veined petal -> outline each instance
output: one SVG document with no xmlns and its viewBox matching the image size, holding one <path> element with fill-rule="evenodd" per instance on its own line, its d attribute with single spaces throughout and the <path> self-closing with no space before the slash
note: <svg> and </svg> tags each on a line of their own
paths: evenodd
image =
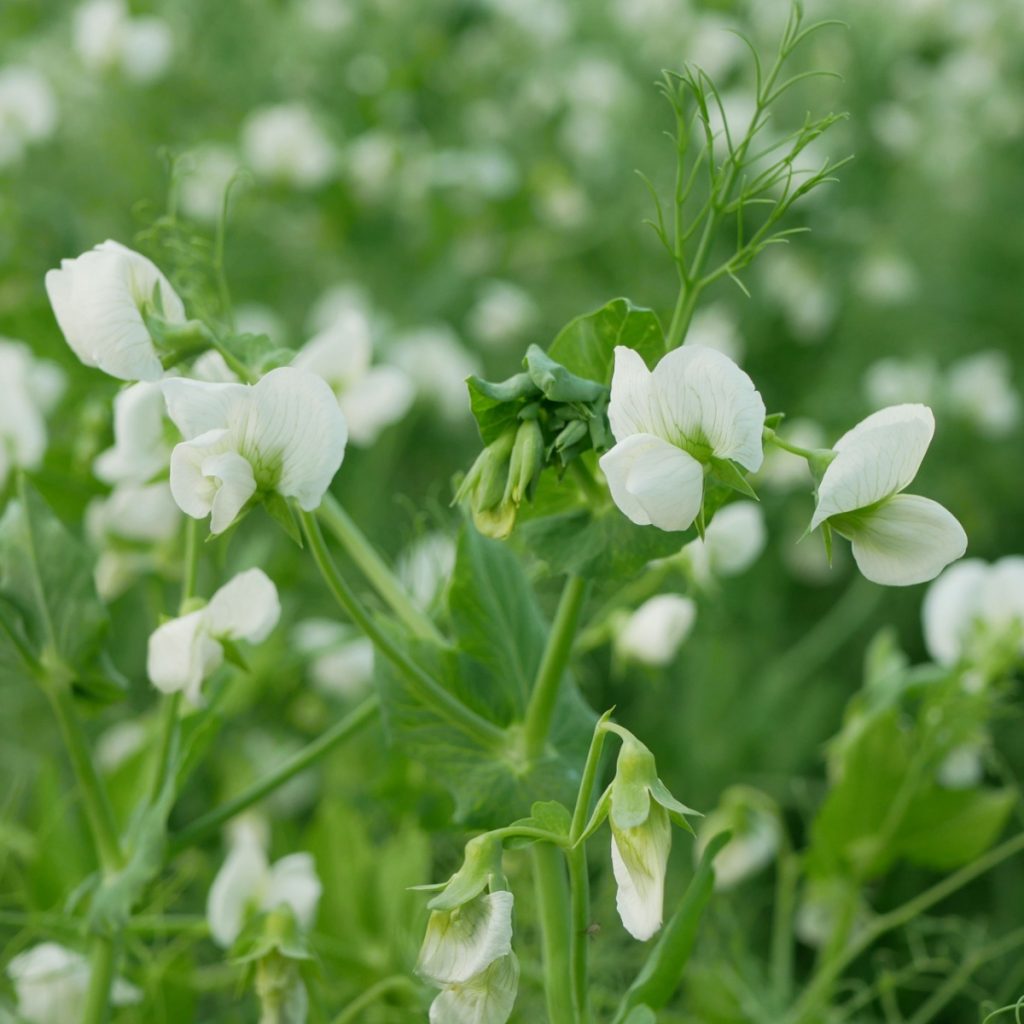
<svg viewBox="0 0 1024 1024">
<path fill-rule="evenodd" d="M 324 380 L 312 373 L 290 367 L 282 367 L 269 372 L 252 389 L 252 409 L 240 431 L 240 452 L 256 451 L 261 464 L 280 462 L 280 472 L 274 488 L 285 497 L 294 497 L 302 509 L 310 511 L 316 508 L 341 464 L 348 435 L 345 421 L 334 394 Z"/>
<path fill-rule="evenodd" d="M 302 852 L 286 856 L 275 862 L 271 868 L 261 907 L 267 911 L 284 904 L 290 907 L 302 928 L 307 929 L 312 926 L 323 887 L 317 875 L 314 859 L 310 853 Z"/>
<path fill-rule="evenodd" d="M 664 882 L 671 842 L 671 827 L 667 810 L 652 802 L 650 815 L 643 825 L 627 829 L 618 829 L 612 824 L 611 850 L 613 870 L 617 885 L 617 908 L 624 927 L 636 940 L 645 941 L 654 935 L 661 926 L 663 914 Z"/>
<path fill-rule="evenodd" d="M 982 595 L 990 570 L 986 563 L 978 559 L 965 559 L 943 572 L 927 590 L 922 607 L 923 632 L 928 653 L 941 665 L 954 665 L 961 657 L 963 641 L 975 618 L 979 616 Z"/>
<path fill-rule="evenodd" d="M 436 998 L 431 1005 L 429 1013 L 429 1024 L 505 1024 L 512 1012 L 517 994 L 519 975 L 519 966 L 515 953 L 510 953 L 493 961 L 484 971 L 465 982 L 447 986 Z"/>
<path fill-rule="evenodd" d="M 494 960 L 511 953 L 513 894 L 506 890 L 478 896 L 453 910 L 432 911 L 416 968 L 418 975 L 440 984 L 464 983 L 484 971 Z"/>
<path fill-rule="evenodd" d="M 606 477 L 614 501 L 621 511 L 633 522 L 639 525 L 653 525 L 665 531 L 685 530 L 690 526 L 700 511 L 703 495 L 703 470 L 701 464 L 687 453 L 659 437 L 648 434 L 633 434 L 618 443 L 600 459 L 600 466 Z"/>
<path fill-rule="evenodd" d="M 639 433 L 661 435 L 662 426 L 661 415 L 654 392 L 653 378 L 641 355 L 634 350 L 623 346 L 617 346 L 614 351 L 614 365 L 608 414 L 611 427 L 616 440 L 621 442 L 628 436 Z"/>
<path fill-rule="evenodd" d="M 231 424 L 232 417 L 239 405 L 246 402 L 250 390 L 246 385 L 234 383 L 214 383 L 178 377 L 168 379 L 161 382 L 168 415 L 186 440 L 192 440 L 212 430 L 226 428 Z"/>
<path fill-rule="evenodd" d="M 654 387 L 665 431 L 654 431 L 668 440 L 680 443 L 685 440 L 694 445 L 706 445 L 716 458 L 733 460 L 752 472 L 758 470 L 763 460 L 764 403 L 751 378 L 728 357 L 713 349 L 696 346 L 685 346 L 668 353 L 659 363 L 653 373 Z"/>
<path fill-rule="evenodd" d="M 209 480 L 216 481 L 216 489 L 211 504 L 211 516 L 210 529 L 212 534 L 219 534 L 228 528 L 235 520 L 243 507 L 257 489 L 252 466 L 245 458 L 231 450 L 206 457 L 200 467 L 202 475 Z"/>
<path fill-rule="evenodd" d="M 857 566 L 866 578 L 882 585 L 907 586 L 932 580 L 946 566 L 963 555 L 967 545 L 967 537 L 961 525 L 952 514 L 937 502 L 920 496 L 899 494 L 885 502 L 848 532 Z"/>
<path fill-rule="evenodd" d="M 233 639 L 244 639 L 252 643 L 258 643 L 265 639 L 278 622 L 281 609 L 276 586 L 260 568 L 254 568 L 238 574 L 214 594 L 206 608 L 206 619 L 210 633 L 215 637 L 225 637 Z"/>
<path fill-rule="evenodd" d="M 172 451 L 170 461 L 170 488 L 175 502 L 182 511 L 193 518 L 200 519 L 210 514 L 217 487 L 216 481 L 203 474 L 203 466 L 207 459 L 230 449 L 230 438 L 226 429 L 218 429 L 199 436 L 192 441 L 180 442 Z"/>
<path fill-rule="evenodd" d="M 826 469 L 818 490 L 818 500 L 811 525 L 812 530 L 829 517 L 867 507 L 902 491 L 914 479 L 934 434 L 934 417 L 929 407 L 919 404 L 907 404 L 885 408 L 872 414 L 841 437 L 834 447 L 838 454 Z"/>
<path fill-rule="evenodd" d="M 197 695 L 202 682 L 221 662 L 223 655 L 222 647 L 208 635 L 205 622 L 205 610 L 202 609 L 163 623 L 149 637 L 147 657 L 147 673 L 152 683 L 164 693 L 185 692 L 192 698 Z"/>
<path fill-rule="evenodd" d="M 230 947 L 242 930 L 248 913 L 260 907 L 268 880 L 268 867 L 266 855 L 256 842 L 242 842 L 233 847 L 213 882 L 208 897 L 206 914 L 211 935 L 216 943 L 224 948 Z"/>
</svg>

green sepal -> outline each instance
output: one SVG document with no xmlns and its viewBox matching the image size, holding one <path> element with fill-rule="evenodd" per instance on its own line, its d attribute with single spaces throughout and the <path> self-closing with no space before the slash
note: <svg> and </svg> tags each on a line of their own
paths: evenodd
<svg viewBox="0 0 1024 1024">
<path fill-rule="evenodd" d="M 300 549 L 304 546 L 300 524 L 293 505 L 280 494 L 274 490 L 265 496 L 263 504 L 268 515 L 283 528 L 288 536 Z"/>
<path fill-rule="evenodd" d="M 766 415 L 764 423 L 765 429 L 772 430 L 776 430 L 786 418 L 786 414 L 782 412 L 779 412 Z"/>
<path fill-rule="evenodd" d="M 719 481 L 728 487 L 756 501 L 759 499 L 743 472 L 735 463 L 730 460 L 711 458 L 710 463 L 712 472 Z"/>
<path fill-rule="evenodd" d="M 269 911 L 250 918 L 230 950 L 229 959 L 236 964 L 250 963 L 275 954 L 292 961 L 308 961 L 314 959 L 307 940 L 290 906 L 282 904 Z"/>
<path fill-rule="evenodd" d="M 463 865 L 448 881 L 441 892 L 427 903 L 430 910 L 451 910 L 461 906 L 477 896 L 487 887 L 490 876 L 500 867 L 501 843 L 492 833 L 485 833 L 466 842 Z"/>
<path fill-rule="evenodd" d="M 556 402 L 587 403 L 596 401 L 605 395 L 607 390 L 605 385 L 576 375 L 554 360 L 538 346 L 534 344 L 528 348 L 525 360 L 528 375 L 548 400 Z"/>
<path fill-rule="evenodd" d="M 250 670 L 248 663 L 237 644 L 234 640 L 226 637 L 218 637 L 218 642 L 221 646 L 223 650 L 225 659 L 228 663 L 246 672 Z"/>
</svg>

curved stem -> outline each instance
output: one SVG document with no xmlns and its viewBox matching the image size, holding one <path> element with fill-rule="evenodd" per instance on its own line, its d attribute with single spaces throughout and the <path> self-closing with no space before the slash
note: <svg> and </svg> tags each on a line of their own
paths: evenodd
<svg viewBox="0 0 1024 1024">
<path fill-rule="evenodd" d="M 336 499 L 329 492 L 324 498 L 317 512 L 319 518 L 366 577 L 380 596 L 396 615 L 415 635 L 439 642 L 444 639 L 428 615 L 414 604 L 401 584 L 373 546 Z"/>
<path fill-rule="evenodd" d="M 411 991 L 415 990 L 415 984 L 405 975 L 394 975 L 372 985 L 340 1012 L 334 1019 L 332 1024 L 351 1024 L 359 1019 L 359 1015 L 362 1011 L 388 993 L 394 990 L 406 989 Z"/>
<path fill-rule="evenodd" d="M 575 1017 L 573 1006 L 569 953 L 570 949 L 570 901 L 564 865 L 557 849 L 547 844 L 539 844 L 531 850 L 541 928 L 544 963 L 544 983 L 549 1024 L 574 1024 Z"/>
<path fill-rule="evenodd" d="M 566 580 L 530 697 L 524 724 L 524 747 L 527 758 L 532 760 L 540 756 L 545 749 L 562 678 L 569 660 L 582 608 L 588 588 L 585 580 L 571 574 Z"/>
<path fill-rule="evenodd" d="M 96 936 L 93 943 L 93 951 L 90 960 L 89 982 L 81 1020 L 83 1024 L 103 1024 L 108 1020 L 109 994 L 113 984 L 116 953 L 115 941 L 107 936 Z"/>
<path fill-rule="evenodd" d="M 452 725 L 478 740 L 491 745 L 504 744 L 505 732 L 466 706 L 424 671 L 397 646 L 377 624 L 349 587 L 333 562 L 314 514 L 300 510 L 299 516 L 308 540 L 311 553 L 329 589 L 341 607 L 372 642 L 377 650 L 387 658 L 414 686 L 421 700 Z"/>
<path fill-rule="evenodd" d="M 323 757 L 369 722 L 379 712 L 379 698 L 373 696 L 368 698 L 337 723 L 234 798 L 204 815 L 176 834 L 169 843 L 169 853 L 174 854 L 200 841 L 223 824 L 260 800 Z"/>
</svg>

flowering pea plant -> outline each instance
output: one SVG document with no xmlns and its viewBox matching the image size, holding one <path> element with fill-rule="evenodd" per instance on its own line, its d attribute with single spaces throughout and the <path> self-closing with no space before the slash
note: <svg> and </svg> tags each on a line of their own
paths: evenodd
<svg viewBox="0 0 1024 1024">
<path fill-rule="evenodd" d="M 452 824 L 470 833 L 446 883 L 425 884 L 423 941 L 408 974 L 370 987 L 337 1011 L 342 1022 L 391 997 L 435 1024 L 503 1024 L 514 1016 L 525 980 L 538 984 L 552 1024 L 651 1024 L 671 1003 L 694 955 L 699 924 L 712 898 L 775 860 L 781 884 L 770 981 L 755 992 L 774 1020 L 811 1024 L 832 1004 L 845 969 L 877 940 L 1022 847 L 1019 837 L 994 847 L 1014 801 L 978 768 L 1006 677 L 1020 658 L 1019 622 L 985 641 L 986 571 L 972 562 L 952 567 L 931 592 L 929 633 L 944 616 L 959 638 L 916 672 L 885 635 L 870 648 L 865 684 L 829 750 L 829 784 L 804 851 L 794 851 L 783 815 L 767 795 L 738 785 L 706 817 L 681 801 L 663 780 L 654 751 L 613 708 L 599 715 L 578 689 L 573 662 L 581 652 L 610 643 L 617 658 L 657 666 L 670 661 L 694 621 L 694 598 L 659 589 L 679 575 L 698 593 L 758 555 L 758 476 L 769 452 L 796 461 L 805 475 L 808 534 L 819 534 L 829 558 L 838 535 L 872 585 L 910 586 L 930 581 L 966 553 L 967 537 L 955 515 L 932 499 L 908 494 L 936 428 L 928 407 L 907 402 L 877 410 L 828 447 L 799 445 L 752 377 L 725 353 L 687 339 L 703 291 L 722 278 L 736 280 L 765 248 L 790 236 L 779 224 L 798 200 L 831 179 L 832 165 L 799 170 L 799 158 L 836 121 L 832 114 L 767 143 L 768 112 L 802 76 L 784 77 L 792 53 L 817 30 L 794 8 L 773 63 L 758 66 L 754 112 L 747 123 L 730 122 L 713 81 L 696 66 L 661 82 L 675 122 L 676 181 L 668 201 L 655 189 L 655 230 L 679 278 L 679 296 L 666 329 L 654 312 L 620 297 L 571 321 L 547 346 L 529 345 L 520 372 L 500 382 L 469 375 L 468 398 L 483 447 L 453 488 L 462 519 L 443 602 L 419 601 L 367 539 L 332 492 L 350 441 L 372 445 L 378 424 L 357 418 L 352 381 L 374 378 L 364 338 L 333 329 L 296 354 L 234 327 L 230 305 L 192 310 L 150 258 L 110 241 L 47 274 L 46 287 L 61 332 L 82 363 L 127 384 L 114 401 L 115 442 L 94 467 L 111 492 L 94 514 L 96 535 L 177 549 L 180 590 L 147 638 L 146 672 L 160 709 L 140 803 L 119 818 L 81 724 L 83 700 L 116 698 L 120 681 L 104 650 L 108 595 L 151 563 L 120 560 L 97 568 L 21 472 L 0 527 L 0 638 L 5 665 L 41 689 L 52 706 L 78 783 L 98 862 L 61 921 L 90 954 L 45 944 L 10 965 L 21 1015 L 50 1021 L 77 999 L 87 1024 L 142 996 L 121 972 L 127 940 L 137 934 L 167 866 L 231 821 L 235 830 L 194 931 L 213 940 L 251 983 L 266 1023 L 325 1018 L 317 993 L 315 924 L 327 866 L 299 851 L 270 862 L 268 836 L 243 814 L 380 717 L 390 742 L 449 792 Z M 277 627 L 289 595 L 259 565 L 226 574 L 222 554 L 243 526 L 260 519 L 315 569 L 341 616 L 373 645 L 373 692 L 308 744 L 229 801 L 184 817 L 180 798 L 225 700 L 225 673 L 242 672 Z M 591 888 L 599 849 L 611 872 L 621 930 L 644 949 L 639 967 L 609 999 L 594 997 Z M 874 916 L 866 903 L 872 887 L 899 860 L 955 873 L 907 905 Z M 696 867 L 680 901 L 666 908 L 666 881 L 673 840 L 695 835 Z M 799 989 L 792 951 L 796 933 L 823 953 Z M 519 928 L 524 861 L 533 877 L 536 936 Z M 970 823 L 971 838 L 933 843 L 921 837 L 950 819 Z M 553 615 L 545 614 L 534 583 L 542 577 L 561 581 Z M 375 382 L 401 407 L 408 381 Z M 884 752 L 884 782 L 865 781 Z M 40 997 L 41 978 L 60 981 Z"/>
</svg>

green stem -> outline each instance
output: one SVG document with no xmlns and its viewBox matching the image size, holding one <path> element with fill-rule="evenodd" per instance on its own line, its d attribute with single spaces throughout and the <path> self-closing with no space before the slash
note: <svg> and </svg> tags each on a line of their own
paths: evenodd
<svg viewBox="0 0 1024 1024">
<path fill-rule="evenodd" d="M 336 499 L 329 492 L 324 498 L 317 512 L 319 518 L 366 577 L 380 596 L 396 615 L 414 634 L 423 638 L 441 642 L 443 638 L 429 616 L 413 603 L 406 591 L 376 550 Z"/>
<path fill-rule="evenodd" d="M 544 963 L 544 980 L 548 1024 L 574 1024 L 574 1016 L 569 955 L 570 947 L 570 903 L 565 868 L 557 848 L 546 844 L 537 844 L 531 851 L 536 887 L 538 909 L 540 917 Z"/>
<path fill-rule="evenodd" d="M 592 1020 L 589 993 L 588 949 L 590 922 L 590 904 L 589 877 L 585 843 L 566 851 L 570 888 L 570 909 L 572 926 L 570 940 L 570 952 L 573 1006 L 578 1024 L 588 1024 Z"/>
<path fill-rule="evenodd" d="M 773 910 L 771 963 L 773 986 L 781 1006 L 787 1004 L 791 994 L 793 967 L 793 924 L 796 899 L 796 888 L 800 873 L 800 860 L 790 848 L 787 840 L 784 849 L 780 851 L 776 872 L 775 904 Z"/>
<path fill-rule="evenodd" d="M 53 680 L 46 688 L 83 798 L 84 808 L 98 857 L 104 874 L 113 874 L 122 867 L 122 857 L 112 808 L 102 781 L 93 761 L 75 706 L 70 685 Z"/>
<path fill-rule="evenodd" d="M 310 512 L 298 510 L 307 537 L 311 553 L 326 584 L 340 606 L 373 643 L 376 649 L 396 667 L 415 688 L 421 700 L 452 725 L 479 741 L 492 746 L 502 746 L 506 739 L 504 731 L 466 706 L 411 660 L 388 636 L 378 625 L 352 591 L 336 567 L 327 548 L 316 517 Z"/>
<path fill-rule="evenodd" d="M 1020 833 L 990 850 L 985 854 L 899 907 L 879 916 L 842 949 L 825 961 L 813 977 L 787 1020 L 802 1024 L 816 1019 L 815 1014 L 828 999 L 834 985 L 845 969 L 882 936 L 914 919 L 961 888 L 1007 859 L 1024 850 L 1024 833 Z"/>
<path fill-rule="evenodd" d="M 323 757 L 369 722 L 379 711 L 379 698 L 370 696 L 337 723 L 234 798 L 204 815 L 172 837 L 168 849 L 172 855 L 198 842 L 215 831 L 224 823 L 256 803 Z"/>
<path fill-rule="evenodd" d="M 93 951 L 90 960 L 90 968 L 89 983 L 80 1024 L 104 1024 L 108 1019 L 110 991 L 114 981 L 114 973 L 116 954 L 116 947 L 113 939 L 107 936 L 97 935 L 93 941 Z"/>
<path fill-rule="evenodd" d="M 527 758 L 532 760 L 542 755 L 546 747 L 552 719 L 559 692 L 561 681 L 568 663 L 587 590 L 587 582 L 578 576 L 570 575 L 566 580 L 530 697 L 524 724 L 524 748 Z"/>
<path fill-rule="evenodd" d="M 396 975 L 384 979 L 368 988 L 359 996 L 341 1011 L 333 1020 L 333 1024 L 351 1024 L 359 1019 L 359 1015 L 362 1011 L 388 993 L 395 990 L 405 989 L 411 991 L 415 989 L 415 984 L 405 975 Z"/>
</svg>

